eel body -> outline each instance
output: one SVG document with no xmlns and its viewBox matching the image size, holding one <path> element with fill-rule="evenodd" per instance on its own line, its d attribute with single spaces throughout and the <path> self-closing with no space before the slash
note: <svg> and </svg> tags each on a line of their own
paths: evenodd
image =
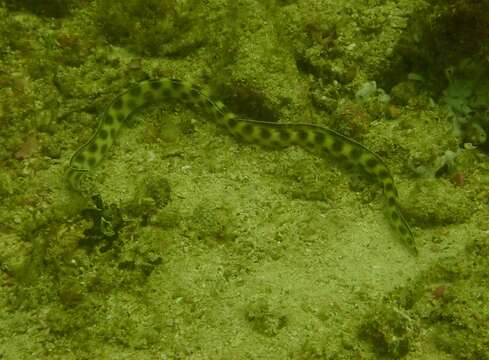
<svg viewBox="0 0 489 360">
<path fill-rule="evenodd" d="M 72 189 L 81 193 L 85 190 L 85 179 L 91 170 L 99 164 L 113 144 L 121 129 L 135 111 L 147 105 L 168 101 L 178 101 L 192 106 L 196 106 L 210 113 L 215 122 L 224 127 L 235 137 L 243 141 L 273 148 L 282 148 L 290 146 L 298 146 L 319 156 L 330 155 L 337 161 L 351 167 L 359 168 L 374 178 L 382 187 L 386 201 L 387 215 L 391 223 L 400 235 L 402 241 L 412 253 L 417 253 L 413 235 L 407 222 L 401 212 L 398 199 L 398 193 L 389 169 L 381 158 L 361 144 L 331 129 L 309 124 L 299 124 L 267 122 L 240 118 L 228 110 L 222 102 L 213 100 L 199 87 L 189 82 L 173 79 L 163 78 L 158 80 L 149 80 L 143 81 L 122 93 L 111 102 L 104 112 L 96 130 L 88 141 L 77 150 L 72 157 L 67 172 L 67 180 Z"/>
</svg>

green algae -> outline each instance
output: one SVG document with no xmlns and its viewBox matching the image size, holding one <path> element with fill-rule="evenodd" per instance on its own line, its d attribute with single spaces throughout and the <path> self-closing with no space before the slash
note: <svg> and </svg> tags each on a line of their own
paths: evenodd
<svg viewBox="0 0 489 360">
<path fill-rule="evenodd" d="M 10 9 L 18 11 L 21 10 L 31 12 L 35 14 L 43 16 L 56 17 L 64 17 L 69 15 L 71 11 L 79 2 L 75 0 L 44 0 L 41 4 L 39 1 L 31 0 L 4 0 L 5 5 Z"/>
<path fill-rule="evenodd" d="M 379 358 L 448 358 L 483 359 L 487 351 L 487 230 L 488 197 L 487 156 L 477 149 L 463 149 L 453 163 L 433 171 L 434 163 L 448 150 L 457 151 L 458 140 L 451 130 L 442 106 L 430 101 L 431 85 L 417 81 L 415 90 L 391 91 L 391 86 L 408 80 L 402 49 L 411 42 L 402 39 L 415 20 L 421 2 L 373 2 L 367 7 L 354 2 L 278 1 L 266 6 L 256 1 L 231 2 L 216 0 L 198 6 L 199 14 L 192 13 L 193 1 L 169 2 L 153 14 L 138 1 L 81 3 L 70 14 L 55 20 L 0 7 L 0 71 L 0 164 L 0 248 L 0 353 L 6 358 L 271 358 L 326 359 Z M 81 245 L 94 223 L 79 214 L 90 205 L 65 189 L 62 172 L 74 148 L 88 138 L 106 104 L 131 82 L 162 75 L 186 78 L 212 87 L 216 95 L 247 116 L 283 121 L 312 122 L 329 125 L 356 136 L 385 158 L 398 179 L 401 200 L 422 250 L 419 259 L 412 259 L 395 242 L 378 210 L 382 207 L 377 188 L 353 183 L 331 160 L 316 159 L 294 148 L 281 153 L 237 143 L 213 125 L 200 121 L 202 115 L 178 106 L 165 106 L 139 114 L 98 174 L 104 201 L 120 209 L 124 222 L 116 241 L 103 240 L 89 250 Z M 385 119 L 385 110 L 374 96 L 359 104 L 354 95 L 363 84 L 374 79 L 401 110 L 400 117 Z M 17 159 L 16 154 L 33 134 L 39 149 Z M 450 181 L 453 170 L 466 174 L 463 186 Z M 184 33 L 175 37 L 180 23 L 189 21 Z M 160 14 L 164 21 L 159 24 L 153 20 Z"/>
<path fill-rule="evenodd" d="M 195 29 L 206 25 L 200 19 L 209 16 L 208 9 L 198 1 L 181 1 L 173 0 L 164 2 L 155 0 L 146 1 L 136 0 L 125 1 L 101 0 L 96 3 L 96 19 L 101 33 L 114 45 L 126 46 L 138 53 L 153 56 L 183 56 L 190 52 L 194 51 L 206 41 L 205 32 L 199 32 Z"/>
<path fill-rule="evenodd" d="M 460 256 L 456 257 L 448 256 L 432 263 L 429 268 L 422 272 L 406 286 L 395 290 L 384 299 L 383 304 L 369 313 L 361 326 L 361 334 L 374 345 L 373 349 L 381 355 L 388 355 L 395 358 L 404 357 L 410 352 L 421 355 L 425 352 L 424 347 L 429 346 L 433 348 L 432 353 L 434 358 L 448 356 L 459 359 L 489 359 L 487 351 L 489 330 L 487 323 L 489 316 L 488 308 L 483 303 L 487 293 L 487 285 L 484 280 L 488 274 L 488 264 L 487 249 L 489 238 L 483 232 L 470 235 L 471 240 Z"/>
</svg>

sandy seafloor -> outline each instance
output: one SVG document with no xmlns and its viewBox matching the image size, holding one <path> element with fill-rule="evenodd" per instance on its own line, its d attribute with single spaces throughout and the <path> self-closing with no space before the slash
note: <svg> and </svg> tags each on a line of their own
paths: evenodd
<svg viewBox="0 0 489 360">
<path fill-rule="evenodd" d="M 170 1 L 131 1 L 85 1 L 7 2 L 0 11 L 0 359 L 489 359 L 489 159 L 483 141 L 473 141 L 469 130 L 457 132 L 442 95 L 451 84 L 442 67 L 458 70 L 468 57 L 487 75 L 487 47 L 468 46 L 455 52 L 458 28 L 442 33 L 435 22 L 464 16 L 475 19 L 489 3 L 449 1 L 450 11 L 439 1 L 269 1 L 246 0 Z M 105 205 L 105 217 L 118 233 L 111 237 L 92 224 L 101 220 L 100 212 L 83 210 L 95 206 L 67 188 L 62 176 L 72 154 L 95 130 L 99 115 L 118 93 L 141 80 L 163 76 L 193 81 L 210 91 L 234 111 L 257 120 L 315 124 L 330 127 L 361 142 L 384 158 L 397 182 L 402 209 L 415 234 L 419 255 L 411 255 L 386 220 L 381 189 L 374 183 L 359 178 L 329 159 L 321 159 L 297 148 L 272 151 L 236 141 L 201 113 L 177 104 L 151 107 L 137 114 L 93 175 Z M 461 81 L 473 85 L 476 81 L 465 74 Z M 471 107 L 471 97 L 459 96 Z"/>
</svg>

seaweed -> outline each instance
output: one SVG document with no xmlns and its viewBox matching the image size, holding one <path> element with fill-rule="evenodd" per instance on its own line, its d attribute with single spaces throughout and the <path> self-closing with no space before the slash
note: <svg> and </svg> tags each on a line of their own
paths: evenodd
<svg viewBox="0 0 489 360">
<path fill-rule="evenodd" d="M 80 240 L 79 245 L 86 248 L 91 249 L 96 245 L 105 240 L 105 245 L 100 248 L 102 252 L 106 251 L 111 247 L 113 242 L 118 238 L 120 231 L 124 225 L 124 223 L 120 209 L 114 204 L 106 205 L 102 200 L 101 195 L 94 195 L 92 199 L 94 203 L 95 207 L 87 208 L 82 210 L 82 216 L 92 221 L 92 227 L 85 230 L 84 232 L 85 238 Z"/>
<path fill-rule="evenodd" d="M 465 58 L 457 65 L 446 68 L 446 73 L 448 81 L 448 85 L 443 92 L 442 101 L 445 105 L 452 121 L 456 134 L 460 136 L 461 142 L 466 143 L 470 143 L 475 146 L 481 146 L 484 150 L 489 150 L 488 136 L 489 128 L 489 82 L 488 78 L 489 72 L 489 68 L 483 61 L 472 58 Z"/>
</svg>

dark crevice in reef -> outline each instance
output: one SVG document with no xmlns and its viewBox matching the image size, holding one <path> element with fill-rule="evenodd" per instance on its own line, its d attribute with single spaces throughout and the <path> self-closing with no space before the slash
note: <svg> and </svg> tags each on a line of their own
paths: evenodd
<svg viewBox="0 0 489 360">
<path fill-rule="evenodd" d="M 30 12 L 37 15 L 58 18 L 60 18 L 68 16 L 79 1 L 69 0 L 6 0 L 5 3 L 8 9 L 16 11 L 25 11 Z"/>
<path fill-rule="evenodd" d="M 277 122 L 280 116 L 270 103 L 269 99 L 259 90 L 249 85 L 237 83 L 232 90 L 232 100 L 229 102 L 231 110 L 236 113 L 248 118 L 262 121 Z"/>
<path fill-rule="evenodd" d="M 399 90 L 399 84 L 410 86 L 415 93 L 421 90 L 446 108 L 450 120 L 454 125 L 454 131 L 460 133 L 460 144 L 469 143 L 477 146 L 484 151 L 489 151 L 489 94 L 489 64 L 487 60 L 489 56 L 489 1 L 471 0 L 434 0 L 413 17 L 394 51 L 396 58 L 388 69 L 377 76 L 379 86 L 392 94 L 395 89 Z"/>
<path fill-rule="evenodd" d="M 471 0 L 433 0 L 427 7 L 423 9 L 413 17 L 397 46 L 395 53 L 399 56 L 398 60 L 393 62 L 391 67 L 381 75 L 377 77 L 382 88 L 389 89 L 394 85 L 406 79 L 407 74 L 414 73 L 422 76 L 435 97 L 440 96 L 448 84 L 447 71 L 450 67 L 456 66 L 467 59 L 471 59 L 483 65 L 483 59 L 489 55 L 489 1 Z"/>
</svg>

